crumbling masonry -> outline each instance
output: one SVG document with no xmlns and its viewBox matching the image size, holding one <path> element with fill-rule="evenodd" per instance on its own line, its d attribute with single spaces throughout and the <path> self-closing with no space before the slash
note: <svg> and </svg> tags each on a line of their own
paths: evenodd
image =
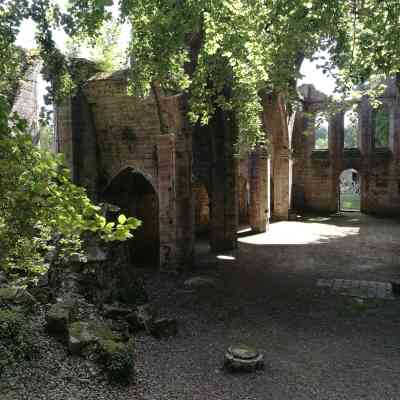
<svg viewBox="0 0 400 400">
<path fill-rule="evenodd" d="M 184 268 L 192 263 L 196 235 L 207 232 L 212 251 L 219 252 L 235 249 L 239 226 L 250 226 L 255 233 L 267 230 L 269 218 L 288 219 L 294 211 L 310 210 L 332 212 L 338 211 L 338 181 L 341 171 L 347 168 L 355 168 L 361 174 L 361 211 L 371 213 L 398 214 L 400 210 L 399 160 L 400 156 L 400 110 L 396 88 L 392 84 L 383 98 L 390 111 L 390 138 L 388 148 L 376 150 L 373 146 L 372 118 L 374 113 L 366 98 L 360 102 L 360 147 L 348 150 L 343 148 L 343 112 L 332 117 L 329 126 L 329 148 L 323 151 L 314 149 L 314 135 L 309 133 L 312 122 L 308 113 L 326 107 L 326 99 L 312 87 L 302 88 L 305 109 L 292 115 L 285 130 L 273 129 L 275 119 L 280 118 L 274 105 L 265 100 L 263 122 L 272 143 L 270 154 L 260 147 L 240 161 L 235 155 L 234 148 L 237 132 L 233 116 L 219 111 L 207 127 L 191 125 L 187 119 L 187 98 L 182 94 L 141 99 L 126 95 L 126 76 L 123 71 L 110 74 L 96 73 L 86 80 L 78 93 L 56 108 L 57 150 L 64 153 L 75 182 L 85 187 L 93 199 L 115 204 L 125 213 L 139 218 L 144 222 L 131 244 L 133 263 L 150 263 L 168 269 Z"/>
</svg>

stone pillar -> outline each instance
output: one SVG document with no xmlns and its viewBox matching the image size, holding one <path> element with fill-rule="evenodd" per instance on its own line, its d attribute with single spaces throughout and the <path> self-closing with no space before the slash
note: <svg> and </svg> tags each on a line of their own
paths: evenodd
<svg viewBox="0 0 400 400">
<path fill-rule="evenodd" d="M 190 124 L 186 117 L 188 109 L 186 99 L 181 97 L 179 103 L 180 116 L 179 117 L 182 121 L 182 131 L 176 135 L 176 166 L 175 170 L 176 194 L 176 209 L 177 231 L 176 237 L 177 243 L 177 267 L 180 269 L 186 269 L 192 264 L 194 255 L 195 225 L 195 207 L 192 196 L 193 192 L 193 188 L 192 177 L 193 173 L 192 168 L 193 163 L 192 150 L 192 133 Z"/>
<path fill-rule="evenodd" d="M 329 148 L 329 169 L 328 174 L 330 182 L 329 189 L 331 193 L 329 197 L 329 211 L 334 212 L 338 210 L 339 202 L 339 178 L 340 172 L 343 162 L 344 140 L 344 112 L 339 112 L 330 119 L 329 128 L 328 146 Z"/>
<path fill-rule="evenodd" d="M 86 97 L 82 91 L 79 91 L 75 97 L 71 99 L 72 119 L 72 137 L 73 173 L 73 177 L 76 184 L 86 188 L 89 196 L 92 200 L 97 201 L 99 193 L 98 190 L 99 174 L 97 141 L 91 109 Z"/>
<path fill-rule="evenodd" d="M 278 220 L 289 220 L 289 212 L 291 208 L 291 199 L 292 195 L 291 191 L 292 187 L 292 162 L 290 149 L 283 147 L 279 148 L 275 148 L 273 172 L 274 180 L 274 206 L 273 217 Z"/>
<path fill-rule="evenodd" d="M 65 165 L 70 169 L 72 178 L 74 175 L 74 163 L 73 138 L 72 101 L 70 97 L 63 100 L 62 103 L 56 106 L 56 131 L 57 151 L 63 153 Z"/>
<path fill-rule="evenodd" d="M 233 116 L 217 110 L 216 116 L 211 123 L 211 150 L 212 154 L 211 175 L 211 188 L 210 192 L 211 200 L 211 246 L 214 251 L 223 251 L 237 248 L 238 210 L 237 198 L 238 194 L 239 161 L 234 152 L 234 146 L 237 128 Z"/>
<path fill-rule="evenodd" d="M 162 270 L 167 270 L 176 268 L 177 252 L 177 242 L 176 238 L 177 234 L 176 192 L 175 169 L 175 136 L 171 135 L 160 135 L 158 138 L 157 148 L 158 170 L 159 219 L 160 239 L 160 266 Z"/>
<path fill-rule="evenodd" d="M 42 66 L 42 63 L 36 58 L 24 74 L 23 78 L 18 83 L 18 88 L 16 91 L 13 101 L 12 111 L 17 113 L 22 118 L 26 120 L 28 127 L 28 129 L 32 137 L 33 144 L 38 146 L 40 138 L 39 125 L 38 127 L 39 120 L 38 83 Z"/>
<path fill-rule="evenodd" d="M 265 130 L 271 134 L 273 146 L 273 172 L 272 170 L 274 187 L 273 204 L 273 218 L 280 220 L 287 220 L 289 217 L 289 212 L 291 208 L 292 188 L 292 162 L 291 139 L 291 131 L 294 126 L 294 115 L 292 116 L 289 125 L 287 119 L 288 115 L 283 97 L 279 95 L 273 96 L 265 96 L 263 99 L 263 120 Z"/>
<path fill-rule="evenodd" d="M 250 184 L 250 197 L 249 220 L 252 231 L 256 233 L 261 233 L 266 231 L 269 220 L 269 184 L 270 180 L 269 161 L 267 153 L 260 149 L 258 149 L 250 155 L 250 161 L 249 170 Z"/>
<path fill-rule="evenodd" d="M 366 96 L 364 96 L 361 101 L 359 112 L 359 122 L 360 124 L 359 129 L 360 137 L 359 144 L 361 152 L 364 156 L 370 155 L 373 151 L 373 144 L 374 140 L 373 135 L 374 135 L 373 122 L 373 110 Z"/>
</svg>

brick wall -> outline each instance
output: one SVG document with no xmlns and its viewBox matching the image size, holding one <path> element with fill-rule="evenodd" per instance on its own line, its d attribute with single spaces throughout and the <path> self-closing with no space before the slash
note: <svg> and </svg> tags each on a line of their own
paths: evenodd
<svg viewBox="0 0 400 400">
<path fill-rule="evenodd" d="M 296 120 L 293 138 L 294 158 L 293 199 L 294 208 L 331 212 L 337 211 L 339 206 L 339 177 L 343 170 L 354 169 L 359 172 L 361 180 L 361 211 L 374 214 L 400 214 L 400 206 L 399 174 L 400 160 L 399 142 L 400 134 L 400 106 L 397 99 L 398 95 L 394 83 L 390 81 L 390 85 L 381 99 L 390 111 L 390 135 L 389 146 L 385 149 L 374 148 L 373 110 L 367 98 L 363 98 L 358 105 L 359 125 L 359 146 L 355 149 L 344 149 L 344 112 L 340 112 L 332 117 L 329 122 L 329 150 L 314 150 L 315 139 L 311 129 L 311 134 L 306 134 L 306 128 L 313 124 L 310 118 L 301 113 Z M 313 89 L 307 92 L 305 98 L 305 111 L 314 111 L 323 110 L 326 105 L 321 95 Z"/>
<path fill-rule="evenodd" d="M 192 208 L 191 157 L 191 139 L 183 110 L 186 103 L 182 96 L 162 97 L 161 102 L 162 110 L 168 130 L 168 134 L 162 134 L 155 101 L 152 96 L 144 99 L 135 98 L 126 94 L 126 82 L 124 74 L 116 73 L 111 75 L 99 74 L 88 80 L 79 94 L 74 98 L 64 102 L 57 110 L 57 125 L 59 149 L 65 154 L 66 160 L 72 170 L 76 182 L 86 187 L 94 198 L 101 200 L 103 194 L 117 176 L 127 170 L 143 176 L 155 190 L 158 199 L 159 219 L 160 266 L 164 268 L 182 267 L 191 262 L 194 212 Z"/>
</svg>

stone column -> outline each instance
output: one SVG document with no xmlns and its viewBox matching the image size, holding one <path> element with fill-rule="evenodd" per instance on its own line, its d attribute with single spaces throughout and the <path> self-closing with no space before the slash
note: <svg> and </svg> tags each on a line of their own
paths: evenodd
<svg viewBox="0 0 400 400">
<path fill-rule="evenodd" d="M 400 160 L 400 102 L 399 98 L 394 98 L 391 113 L 390 142 L 390 148 L 393 154 L 393 158 L 396 160 Z"/>
<path fill-rule="evenodd" d="M 237 199 L 238 193 L 239 161 L 234 152 L 234 145 L 236 138 L 236 132 L 237 128 L 233 116 L 218 110 L 215 117 L 211 123 L 211 147 L 212 155 L 210 196 L 211 198 L 211 220 L 210 224 L 211 232 L 211 246 L 214 251 L 222 251 L 234 249 L 237 245 L 238 213 L 238 206 Z"/>
<path fill-rule="evenodd" d="M 330 189 L 331 193 L 329 203 L 329 210 L 333 212 L 338 211 L 339 199 L 339 182 L 338 180 L 343 159 L 344 139 L 344 114 L 341 112 L 331 117 L 329 125 L 328 147 L 329 149 L 329 171 L 328 175 L 330 178 Z"/>
<path fill-rule="evenodd" d="M 250 161 L 249 170 L 250 184 L 250 196 L 249 219 L 250 225 L 253 232 L 258 233 L 265 232 L 267 229 L 267 225 L 269 221 L 269 184 L 270 180 L 269 161 L 267 153 L 260 149 L 258 149 L 250 155 Z"/>
<path fill-rule="evenodd" d="M 192 150 L 192 133 L 190 124 L 186 117 L 188 109 L 186 98 L 182 96 L 179 100 L 179 108 L 182 127 L 182 131 L 176 135 L 176 166 L 175 171 L 176 175 L 175 179 L 176 183 L 176 206 L 177 234 L 176 238 L 177 242 L 177 265 L 179 269 L 185 269 L 192 264 L 194 255 L 195 223 L 194 208 L 195 208 L 192 196 L 193 192 L 192 176 L 193 172 L 192 167 L 193 163 Z"/>
<path fill-rule="evenodd" d="M 373 125 L 373 110 L 366 96 L 364 96 L 361 101 L 359 112 L 359 119 L 360 127 L 359 125 L 360 139 L 359 144 L 361 152 L 364 156 L 370 155 L 373 151 L 373 143 L 374 139 L 373 136 L 374 132 Z"/>
<path fill-rule="evenodd" d="M 292 195 L 291 191 L 292 187 L 292 167 L 291 150 L 284 147 L 279 148 L 275 148 L 273 172 L 274 180 L 274 207 L 273 218 L 280 220 L 288 220 L 291 207 L 291 199 Z"/>
<path fill-rule="evenodd" d="M 70 96 L 62 101 L 62 103 L 56 106 L 56 131 L 57 151 L 63 153 L 64 157 L 64 161 L 65 165 L 69 168 L 71 172 L 71 176 L 74 177 L 74 168 L 73 135 L 73 126 L 72 105 L 72 101 Z"/>
<path fill-rule="evenodd" d="M 291 139 L 291 132 L 293 128 L 295 114 L 293 115 L 288 124 L 287 118 L 288 114 L 283 98 L 279 95 L 275 96 L 267 96 L 263 98 L 263 107 L 264 111 L 263 116 L 265 130 L 271 134 L 273 146 L 273 177 L 274 189 L 273 208 L 273 218 L 280 220 L 287 220 L 289 217 L 289 212 L 291 208 L 292 186 L 292 162 Z"/>
</svg>

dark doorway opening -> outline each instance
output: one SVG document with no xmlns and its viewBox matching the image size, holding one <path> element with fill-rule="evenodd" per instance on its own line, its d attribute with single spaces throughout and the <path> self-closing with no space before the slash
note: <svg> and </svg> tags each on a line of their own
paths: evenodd
<svg viewBox="0 0 400 400">
<path fill-rule="evenodd" d="M 109 215 L 109 218 L 116 218 L 118 214 L 124 214 L 128 217 L 135 217 L 141 220 L 142 224 L 138 229 L 134 231 L 134 237 L 127 242 L 129 256 L 132 264 L 140 266 L 151 266 L 158 267 L 160 257 L 159 212 L 158 196 L 150 182 L 140 173 L 128 168 L 116 176 L 104 192 L 103 197 L 105 201 L 119 207 L 119 211 Z"/>
</svg>

